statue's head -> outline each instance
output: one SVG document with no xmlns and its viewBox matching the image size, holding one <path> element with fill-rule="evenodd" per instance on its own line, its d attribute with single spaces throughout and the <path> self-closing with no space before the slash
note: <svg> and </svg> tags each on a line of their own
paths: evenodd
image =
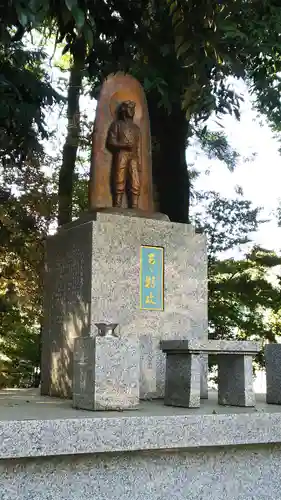
<svg viewBox="0 0 281 500">
<path fill-rule="evenodd" d="M 120 105 L 118 109 L 118 116 L 121 118 L 133 118 L 135 114 L 135 111 L 136 105 L 134 101 L 129 100 L 127 101 L 123 101 Z"/>
</svg>

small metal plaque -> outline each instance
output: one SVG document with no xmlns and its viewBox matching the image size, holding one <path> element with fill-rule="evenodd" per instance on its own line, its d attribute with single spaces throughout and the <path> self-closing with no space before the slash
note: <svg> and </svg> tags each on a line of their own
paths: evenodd
<svg viewBox="0 0 281 500">
<path fill-rule="evenodd" d="M 164 249 L 161 247 L 145 246 L 141 246 L 140 253 L 140 309 L 145 310 L 157 310 L 159 311 L 164 309 Z"/>
</svg>

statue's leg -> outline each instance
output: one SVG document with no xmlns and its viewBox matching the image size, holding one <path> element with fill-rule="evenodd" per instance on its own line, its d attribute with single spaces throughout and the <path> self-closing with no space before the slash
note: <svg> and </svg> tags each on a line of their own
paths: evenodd
<svg viewBox="0 0 281 500">
<path fill-rule="evenodd" d="M 130 162 L 129 172 L 132 200 L 132 208 L 138 208 L 138 204 L 140 193 L 140 177 L 138 169 L 138 163 L 136 160 L 132 159 Z"/>
<path fill-rule="evenodd" d="M 123 196 L 125 190 L 126 184 L 127 163 L 128 163 L 127 155 L 125 154 L 120 154 L 120 152 L 118 156 L 118 160 L 116 163 L 115 186 L 114 185 L 115 189 L 114 188 L 115 194 L 114 207 L 120 207 L 122 206 L 122 202 Z"/>
</svg>

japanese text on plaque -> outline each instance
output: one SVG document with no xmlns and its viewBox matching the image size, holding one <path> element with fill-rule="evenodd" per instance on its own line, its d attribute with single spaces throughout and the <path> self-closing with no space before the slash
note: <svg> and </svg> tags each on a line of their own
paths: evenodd
<svg viewBox="0 0 281 500">
<path fill-rule="evenodd" d="M 140 308 L 148 310 L 164 310 L 163 281 L 164 273 L 164 248 L 158 247 L 142 246 L 140 254 Z"/>
</svg>

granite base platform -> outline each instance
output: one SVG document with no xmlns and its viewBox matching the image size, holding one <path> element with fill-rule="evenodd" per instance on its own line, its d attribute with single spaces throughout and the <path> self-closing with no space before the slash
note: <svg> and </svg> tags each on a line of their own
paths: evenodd
<svg viewBox="0 0 281 500">
<path fill-rule="evenodd" d="M 73 345 L 75 337 L 92 336 L 97 334 L 96 322 L 115 323 L 120 324 L 120 333 L 123 338 L 131 338 L 138 337 L 140 344 L 140 399 L 164 397 L 165 357 L 159 348 L 159 341 L 171 338 L 194 338 L 206 340 L 208 329 L 207 302 L 207 261 L 206 238 L 205 234 L 196 234 L 193 225 L 172 223 L 166 220 L 158 220 L 126 216 L 116 213 L 98 212 L 93 220 L 81 218 L 47 239 L 44 281 L 44 317 L 42 333 L 42 395 L 72 398 L 73 358 Z M 140 250 L 143 245 L 160 247 L 164 249 L 164 310 L 140 310 Z"/>
<path fill-rule="evenodd" d="M 217 406 L 217 393 L 211 393 L 209 398 L 198 409 L 166 408 L 162 401 L 141 403 L 138 410 L 119 412 L 93 412 L 73 410 L 70 401 L 38 396 L 36 391 L 1 391 L 0 399 L 0 500 L 111 500 L 169 500 L 173 498 L 180 500 L 192 499 L 213 500 L 278 500 L 280 496 L 281 472 L 281 406 L 266 405 L 264 396 L 257 395 L 257 408 L 230 408 Z"/>
</svg>

